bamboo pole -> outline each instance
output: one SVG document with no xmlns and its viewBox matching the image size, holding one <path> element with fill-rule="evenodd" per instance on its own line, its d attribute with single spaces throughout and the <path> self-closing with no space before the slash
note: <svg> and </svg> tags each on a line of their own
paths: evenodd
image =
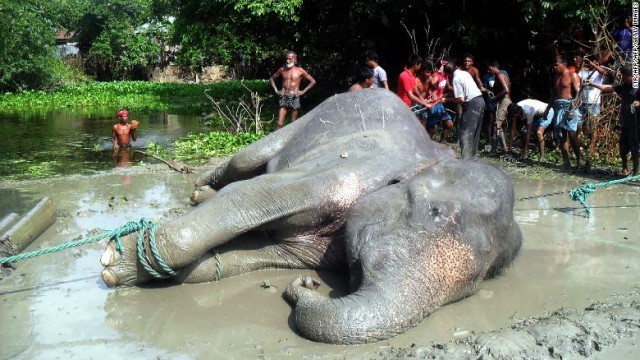
<svg viewBox="0 0 640 360">
<path fill-rule="evenodd" d="M 36 205 L 8 230 L 0 237 L 0 241 L 9 245 L 17 254 L 21 252 L 27 247 L 39 236 L 55 222 L 56 218 L 56 208 L 52 201 L 47 196 L 39 201 Z"/>
<path fill-rule="evenodd" d="M 18 221 L 19 217 L 20 216 L 16 213 L 11 213 L 7 215 L 0 221 L 0 234 L 2 234 L 5 232 Z"/>
</svg>

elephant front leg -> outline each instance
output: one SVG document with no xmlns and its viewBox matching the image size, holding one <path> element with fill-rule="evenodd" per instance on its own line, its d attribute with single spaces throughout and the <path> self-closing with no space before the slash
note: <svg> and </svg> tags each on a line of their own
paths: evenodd
<svg viewBox="0 0 640 360">
<path fill-rule="evenodd" d="M 175 220 L 160 226 L 155 235 L 156 256 L 151 256 L 149 236 L 143 238 L 145 257 L 153 269 L 160 272 L 161 262 L 173 270 L 178 270 L 199 261 L 210 250 L 254 229 L 287 227 L 302 231 L 308 230 L 313 226 L 313 221 L 322 221 L 323 217 L 331 216 L 336 209 L 328 205 L 324 189 L 317 186 L 317 177 L 294 178 L 295 175 L 274 174 L 232 184 L 224 188 L 213 197 L 190 212 Z M 143 284 L 151 278 L 143 272 L 136 240 L 136 234 L 121 238 L 124 252 L 117 251 L 115 241 L 110 243 L 101 259 L 104 269 L 101 275 L 108 286 Z M 295 223 L 291 224 L 286 221 L 295 217 Z"/>
<path fill-rule="evenodd" d="M 227 161 L 215 169 L 207 172 L 200 177 L 195 183 L 196 187 L 208 186 L 215 190 L 218 190 L 231 183 L 252 178 L 265 173 L 268 162 L 278 155 L 288 144 L 292 138 L 296 138 L 298 133 L 303 125 L 301 121 L 271 134 L 249 145 L 241 150 Z"/>
</svg>

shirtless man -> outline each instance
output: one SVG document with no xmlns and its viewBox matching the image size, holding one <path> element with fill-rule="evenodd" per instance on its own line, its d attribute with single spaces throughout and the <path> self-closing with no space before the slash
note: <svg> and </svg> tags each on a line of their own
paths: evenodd
<svg viewBox="0 0 640 360">
<path fill-rule="evenodd" d="M 472 77 L 479 89 L 484 93 L 485 89 L 481 79 L 479 70 L 474 65 L 474 56 L 469 53 L 464 53 L 462 63 L 459 68 L 462 70 L 467 71 Z"/>
<path fill-rule="evenodd" d="M 113 149 L 117 150 L 121 148 L 127 148 L 131 147 L 131 140 L 136 141 L 137 139 L 137 133 L 138 121 L 134 120 L 130 125 L 128 122 L 128 112 L 126 109 L 122 109 L 116 114 L 120 122 L 113 126 L 112 133 L 112 141 Z"/>
<path fill-rule="evenodd" d="M 355 91 L 373 87 L 374 81 L 374 70 L 368 67 L 364 67 L 359 70 L 356 83 L 351 86 L 348 91 Z"/>
<path fill-rule="evenodd" d="M 500 69 L 497 61 L 489 62 L 488 70 L 494 77 L 495 81 L 491 90 L 494 95 L 488 100 L 496 105 L 495 120 L 495 135 L 493 132 L 493 127 L 491 134 L 491 153 L 496 154 L 497 141 L 498 137 L 502 140 L 504 149 L 508 153 L 512 153 L 512 146 L 515 136 L 516 124 L 511 122 L 510 127 L 511 125 L 510 137 L 508 145 L 506 144 L 503 125 L 507 122 L 507 108 L 512 103 L 510 95 L 511 85 L 510 80 Z"/>
<path fill-rule="evenodd" d="M 579 91 L 580 87 L 580 79 L 576 74 L 568 69 L 566 59 L 562 56 L 557 56 L 554 68 L 556 74 L 553 83 L 556 95 L 553 105 L 554 113 L 554 121 L 557 135 L 561 132 L 561 141 L 560 146 L 563 158 L 563 170 L 568 170 L 571 166 L 569 156 L 569 144 L 570 142 L 575 154 L 578 168 L 579 168 L 581 159 L 579 145 L 577 140 L 578 112 L 577 110 L 571 112 L 573 99 Z"/>
<path fill-rule="evenodd" d="M 297 119 L 300 107 L 300 97 L 304 95 L 308 90 L 316 84 L 316 80 L 302 68 L 297 66 L 297 53 L 290 51 L 285 54 L 285 65 L 279 68 L 270 78 L 270 83 L 276 94 L 280 96 L 279 105 L 279 117 L 276 130 L 283 127 L 287 112 L 290 110 L 291 123 Z M 302 91 L 299 90 L 301 81 L 301 77 L 307 79 L 309 83 Z M 282 76 L 282 88 L 278 89 L 274 80 Z"/>
<path fill-rule="evenodd" d="M 435 133 L 435 128 L 438 123 L 443 122 L 442 132 L 440 140 L 440 143 L 444 143 L 453 127 L 453 122 L 452 118 L 440 100 L 443 96 L 447 83 L 447 78 L 436 70 L 430 72 L 422 68 L 418 74 L 418 79 L 413 93 L 422 101 L 414 104 L 414 107 L 418 109 L 415 111 L 423 126 L 425 126 L 429 135 L 433 140 Z"/>
</svg>

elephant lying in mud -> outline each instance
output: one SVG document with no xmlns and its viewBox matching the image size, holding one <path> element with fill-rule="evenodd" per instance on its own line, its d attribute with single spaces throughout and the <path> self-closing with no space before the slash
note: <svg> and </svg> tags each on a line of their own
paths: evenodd
<svg viewBox="0 0 640 360">
<path fill-rule="evenodd" d="M 172 279 L 177 283 L 199 283 L 235 276 L 256 270 L 280 268 L 337 270 L 348 273 L 351 295 L 339 298 L 327 298 L 313 291 L 315 281 L 307 277 L 299 277 L 286 288 L 284 297 L 294 305 L 297 328 L 304 336 L 317 341 L 339 344 L 354 344 L 378 341 L 400 334 L 419 323 L 440 306 L 474 294 L 483 279 L 493 276 L 514 260 L 521 246 L 521 232 L 513 217 L 514 194 L 510 179 L 500 170 L 485 164 L 456 160 L 453 150 L 432 142 L 408 107 L 391 92 L 375 88 L 333 96 L 297 121 L 246 147 L 221 166 L 203 175 L 196 184 L 217 190 L 215 194 L 181 217 L 160 226 L 155 234 L 155 241 L 160 258 L 177 273 Z M 141 284 L 152 279 L 142 267 L 136 256 L 136 236 L 123 237 L 124 254 L 119 253 L 111 241 L 101 260 L 105 268 L 101 275 L 108 286 Z M 154 256 L 146 256 L 155 269 L 161 269 Z M 148 239 L 144 239 L 146 253 L 150 253 Z"/>
</svg>

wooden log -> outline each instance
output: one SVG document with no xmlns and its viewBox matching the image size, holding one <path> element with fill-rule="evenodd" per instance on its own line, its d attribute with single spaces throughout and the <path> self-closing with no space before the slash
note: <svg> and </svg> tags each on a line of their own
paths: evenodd
<svg viewBox="0 0 640 360">
<path fill-rule="evenodd" d="M 7 215 L 0 221 L 0 234 L 4 234 L 7 230 L 17 222 L 20 216 L 16 213 L 11 213 Z"/>
<path fill-rule="evenodd" d="M 27 213 L 7 231 L 0 237 L 0 241 L 10 244 L 11 247 L 17 254 L 21 252 L 56 221 L 56 208 L 52 201 L 47 197 L 42 199 Z"/>
</svg>

